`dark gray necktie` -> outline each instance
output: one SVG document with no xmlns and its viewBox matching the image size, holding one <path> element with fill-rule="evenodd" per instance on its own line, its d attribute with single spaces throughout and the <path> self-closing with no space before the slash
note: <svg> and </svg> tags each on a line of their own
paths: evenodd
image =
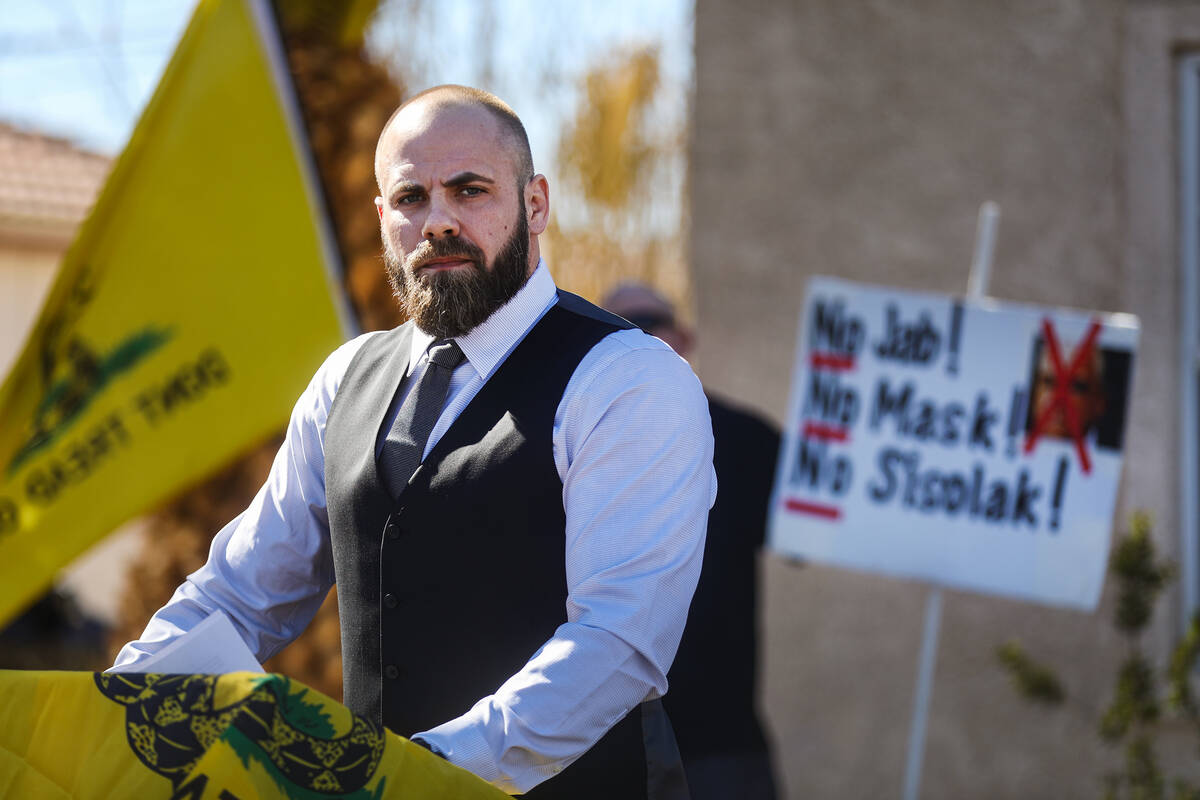
<svg viewBox="0 0 1200 800">
<path fill-rule="evenodd" d="M 380 471 L 387 489 L 393 498 L 398 497 L 421 462 L 428 439 L 444 405 L 452 372 L 464 360 L 464 355 L 454 340 L 439 340 L 430 346 L 428 363 L 420 379 L 405 398 L 380 452 Z"/>
</svg>

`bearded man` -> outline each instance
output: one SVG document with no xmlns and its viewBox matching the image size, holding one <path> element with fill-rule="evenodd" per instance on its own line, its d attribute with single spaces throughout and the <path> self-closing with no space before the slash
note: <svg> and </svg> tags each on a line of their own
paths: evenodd
<svg viewBox="0 0 1200 800">
<path fill-rule="evenodd" d="M 306 626 L 334 580 L 339 586 L 346 704 L 509 792 L 548 798 L 687 798 L 669 723 L 660 702 L 700 569 L 707 514 L 715 495 L 711 430 L 704 393 L 690 368 L 670 348 L 624 321 L 556 288 L 538 248 L 549 214 L 549 182 L 534 171 L 524 128 L 513 111 L 496 97 L 467 87 L 445 86 L 425 91 L 400 107 L 386 126 L 376 149 L 377 204 L 389 278 L 411 322 L 391 331 L 363 335 L 332 353 L 300 398 L 267 482 L 246 512 L 216 535 L 207 564 L 188 579 L 116 661 L 126 669 L 219 609 L 225 612 L 261 661 L 280 650 Z"/>
</svg>

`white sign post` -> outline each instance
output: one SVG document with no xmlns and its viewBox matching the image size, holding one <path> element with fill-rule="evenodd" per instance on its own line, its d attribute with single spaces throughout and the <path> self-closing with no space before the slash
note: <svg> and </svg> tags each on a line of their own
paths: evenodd
<svg viewBox="0 0 1200 800">
<path fill-rule="evenodd" d="M 928 716 L 939 638 L 942 609 L 942 588 L 936 584 L 929 587 L 927 595 L 915 693 L 904 780 L 902 800 L 917 800 L 919 794 Z M 999 214 L 998 203 L 987 201 L 981 205 L 978 216 L 975 247 L 968 282 L 967 299 L 980 302 L 987 294 L 990 278 Z"/>
<path fill-rule="evenodd" d="M 811 281 L 802 320 L 784 447 L 772 503 L 770 547 L 777 552 L 833 565 L 1078 609 L 1095 609 L 1102 587 L 1120 470 L 1126 409 L 1138 331 L 1135 318 L 914 293 L 817 277 Z M 933 664 L 940 597 L 931 597 L 922 660 Z"/>
</svg>

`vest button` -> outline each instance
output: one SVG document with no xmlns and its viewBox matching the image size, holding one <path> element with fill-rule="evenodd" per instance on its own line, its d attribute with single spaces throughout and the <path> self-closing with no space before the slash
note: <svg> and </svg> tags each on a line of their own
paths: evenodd
<svg viewBox="0 0 1200 800">
<path fill-rule="evenodd" d="M 388 523 L 386 530 L 386 535 L 389 540 L 396 540 L 400 538 L 401 532 L 400 527 L 395 523 Z"/>
<path fill-rule="evenodd" d="M 390 680 L 396 680 L 399 676 L 399 669 L 395 665 L 389 664 L 384 667 L 384 676 Z"/>
<path fill-rule="evenodd" d="M 393 593 L 386 593 L 383 598 L 383 602 L 386 607 L 390 609 L 396 608 L 398 604 L 398 599 Z"/>
</svg>

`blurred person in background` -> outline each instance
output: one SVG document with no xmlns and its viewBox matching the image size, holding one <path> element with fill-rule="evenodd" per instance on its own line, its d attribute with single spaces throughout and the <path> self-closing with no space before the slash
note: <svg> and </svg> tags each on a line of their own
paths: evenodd
<svg viewBox="0 0 1200 800">
<path fill-rule="evenodd" d="M 668 675 L 669 691 L 663 700 L 673 724 L 694 800 L 736 797 L 757 800 L 770 800 L 776 795 L 767 742 L 755 709 L 757 694 L 757 555 L 764 542 L 770 493 L 780 446 L 780 434 L 773 425 L 707 393 L 715 443 L 714 460 L 719 492 L 710 514 L 702 572 L 677 657 Z M 601 305 L 662 340 L 687 359 L 694 342 L 693 332 L 678 321 L 673 305 L 662 295 L 644 284 L 624 282 L 605 297 Z"/>
<path fill-rule="evenodd" d="M 346 705 L 507 791 L 533 798 L 688 798 L 683 769 L 661 701 L 702 561 L 705 526 L 715 493 L 711 430 L 703 390 L 687 363 L 663 343 L 581 299 L 557 289 L 537 245 L 549 219 L 549 182 L 534 171 L 524 128 L 512 109 L 489 93 L 449 85 L 425 91 L 403 104 L 384 128 L 376 149 L 377 205 L 389 279 L 409 324 L 359 337 L 331 354 L 302 395 L 266 483 L 249 508 L 215 537 L 207 564 L 191 576 L 116 660 L 126 670 L 218 610 L 225 611 L 261 662 L 302 632 L 335 579 L 338 585 Z"/>
<path fill-rule="evenodd" d="M 44 595 L 0 631 L 0 669 L 102 669 L 106 661 L 105 640 L 106 628 L 100 621 L 88 616 L 68 591 L 55 589 Z"/>
</svg>

